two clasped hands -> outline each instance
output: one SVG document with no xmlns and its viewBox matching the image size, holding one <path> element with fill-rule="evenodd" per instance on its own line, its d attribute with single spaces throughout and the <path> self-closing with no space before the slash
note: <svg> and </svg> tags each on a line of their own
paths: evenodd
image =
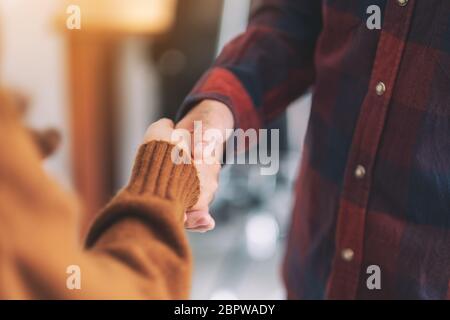
<svg viewBox="0 0 450 320">
<path fill-rule="evenodd" d="M 54 150 L 55 142 L 52 135 L 29 130 L 21 123 L 20 102 L 0 90 L 0 150 L 4 150 L 0 162 L 0 247 L 9 249 L 0 251 L 0 299 L 188 299 L 191 287 L 192 257 L 183 226 L 192 231 L 205 232 L 214 228 L 215 224 L 208 208 L 217 188 L 224 142 L 203 140 L 194 142 L 208 145 L 216 143 L 213 154 L 204 151 L 211 148 L 192 148 L 192 152 L 177 147 L 181 141 L 173 141 L 179 131 L 192 132 L 197 121 L 201 121 L 204 130 L 213 129 L 224 132 L 234 126 L 232 112 L 222 103 L 206 100 L 195 107 L 176 125 L 169 119 L 159 120 L 150 126 L 139 149 L 129 183 L 101 210 L 93 221 L 84 240 L 80 238 L 77 224 L 80 205 L 76 199 L 48 175 L 42 167 L 42 159 Z M 172 158 L 175 149 L 190 163 L 175 163 Z M 39 286 L 29 279 L 39 279 Z"/>
<path fill-rule="evenodd" d="M 168 119 L 161 119 L 150 126 L 146 133 L 144 140 L 146 142 L 154 140 L 166 141 L 175 144 L 189 147 L 188 153 L 190 153 L 194 164 L 197 170 L 200 183 L 200 195 L 198 201 L 193 207 L 189 208 L 185 215 L 185 228 L 190 231 L 201 232 L 206 232 L 212 230 L 215 226 L 215 222 L 209 210 L 209 206 L 218 187 L 218 182 L 224 145 L 225 141 L 228 137 L 226 131 L 234 127 L 233 115 L 227 106 L 219 102 L 211 100 L 205 100 L 193 108 L 180 122 L 175 125 L 174 122 Z M 205 138 L 200 141 L 195 141 L 192 137 L 191 141 L 180 141 L 180 138 L 173 142 L 175 136 L 179 136 L 173 133 L 179 129 L 192 133 L 194 132 L 194 122 L 201 122 L 203 131 L 210 129 L 219 130 L 222 134 L 223 139 L 217 139 L 212 141 Z M 200 143 L 202 147 L 197 146 Z M 210 144 L 214 144 L 213 148 Z"/>
</svg>

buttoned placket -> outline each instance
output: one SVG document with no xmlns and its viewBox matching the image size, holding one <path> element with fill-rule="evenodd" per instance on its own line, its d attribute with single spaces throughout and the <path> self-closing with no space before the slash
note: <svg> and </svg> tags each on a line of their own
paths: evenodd
<svg viewBox="0 0 450 320">
<path fill-rule="evenodd" d="M 338 213 L 336 229 L 336 251 L 333 259 L 331 273 L 326 290 L 326 297 L 332 299 L 355 299 L 357 294 L 363 261 L 363 256 L 365 220 L 372 179 L 372 173 L 393 90 L 411 21 L 415 0 L 397 0 L 388 2 L 385 9 L 383 27 L 380 36 L 368 91 L 361 108 L 348 158 Z M 397 36 L 392 36 L 393 32 Z"/>
</svg>

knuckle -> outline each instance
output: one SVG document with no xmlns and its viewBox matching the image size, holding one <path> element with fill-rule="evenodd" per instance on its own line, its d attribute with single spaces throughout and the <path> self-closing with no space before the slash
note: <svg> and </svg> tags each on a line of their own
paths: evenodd
<svg viewBox="0 0 450 320">
<path fill-rule="evenodd" d="M 173 126 L 174 124 L 172 120 L 168 118 L 161 118 L 161 119 L 155 122 L 154 125 L 167 126 Z"/>
</svg>

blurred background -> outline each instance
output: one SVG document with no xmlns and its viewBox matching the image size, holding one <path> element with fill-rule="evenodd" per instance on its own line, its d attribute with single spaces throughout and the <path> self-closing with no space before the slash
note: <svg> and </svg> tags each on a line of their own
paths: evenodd
<svg viewBox="0 0 450 320">
<path fill-rule="evenodd" d="M 173 118 L 183 99 L 227 42 L 245 29 L 249 14 L 257 1 L 247 0 L 13 0 L 0 0 L 0 76 L 2 85 L 15 89 L 29 97 L 31 104 L 27 120 L 35 128 L 55 127 L 62 133 L 63 143 L 57 154 L 45 163 L 46 169 L 68 189 L 78 193 L 83 205 L 83 220 L 85 226 L 98 209 L 105 204 L 116 191 L 127 182 L 136 150 L 148 125 L 163 116 Z M 224 167 L 221 178 L 221 186 L 212 208 L 217 227 L 214 231 L 206 234 L 189 234 L 195 258 L 193 299 L 283 299 L 285 295 L 281 279 L 281 267 L 286 235 L 290 224 L 291 196 L 309 114 L 310 96 L 299 98 L 271 127 L 280 129 L 281 162 L 279 174 L 275 176 L 262 176 L 257 165 L 235 165 Z M 81 30 L 69 30 L 65 23 L 72 12 L 67 12 L 68 5 L 78 5 L 81 10 Z"/>
</svg>

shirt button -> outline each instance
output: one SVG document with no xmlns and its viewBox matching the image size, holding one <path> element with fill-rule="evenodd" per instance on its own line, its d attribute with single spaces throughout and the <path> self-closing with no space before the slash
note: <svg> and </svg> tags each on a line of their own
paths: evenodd
<svg viewBox="0 0 450 320">
<path fill-rule="evenodd" d="M 364 178 L 366 174 L 366 170 L 365 170 L 364 166 L 360 165 L 359 164 L 356 168 L 354 173 L 356 178 L 360 179 Z"/>
<path fill-rule="evenodd" d="M 376 92 L 378 96 L 382 96 L 385 92 L 386 91 L 386 87 L 384 83 L 383 82 L 379 82 L 376 86 Z"/>
<path fill-rule="evenodd" d="M 402 5 L 402 7 L 407 5 L 408 4 L 408 0 L 397 0 L 397 2 L 401 7 Z"/>
<path fill-rule="evenodd" d="M 354 257 L 354 251 L 351 249 L 350 248 L 346 248 L 341 251 L 341 255 L 342 259 L 348 262 L 352 261 Z"/>
</svg>

